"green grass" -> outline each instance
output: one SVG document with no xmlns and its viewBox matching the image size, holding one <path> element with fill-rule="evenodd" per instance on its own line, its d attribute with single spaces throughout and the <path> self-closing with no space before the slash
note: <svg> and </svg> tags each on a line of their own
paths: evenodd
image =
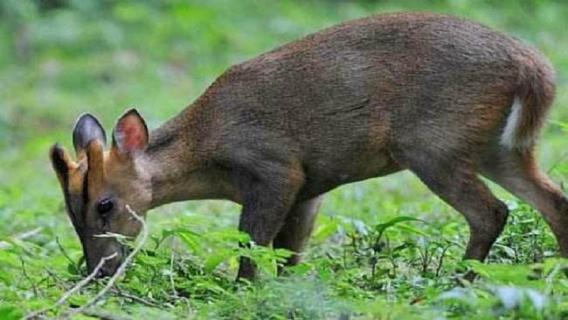
<svg viewBox="0 0 568 320">
<path fill-rule="evenodd" d="M 568 5 L 563 1 L 357 1 L 65 1 L 65 8 L 38 11 L 36 2 L 11 0 L 0 2 L 0 250 L 0 319 L 11 319 L 51 305 L 84 276 L 80 245 L 64 211 L 61 191 L 47 159 L 48 148 L 57 140 L 70 147 L 72 126 L 76 117 L 86 110 L 100 116 L 108 130 L 125 108 L 136 106 L 155 128 L 189 104 L 226 68 L 279 45 L 338 22 L 375 13 L 404 10 L 424 10 L 450 13 L 474 19 L 532 43 L 549 56 L 558 72 L 558 98 L 538 150 L 542 165 L 557 182 L 568 181 L 567 143 L 568 105 Z M 566 263 L 555 258 L 556 244 L 548 228 L 536 212 L 493 185 L 495 191 L 513 210 L 505 232 L 494 247 L 487 265 L 461 262 L 468 231 L 463 218 L 429 192 L 415 177 L 408 172 L 339 188 L 327 195 L 304 263 L 294 268 L 287 277 L 274 277 L 274 262 L 285 253 L 255 248 L 248 251 L 263 267 L 262 280 L 252 284 L 234 283 L 238 255 L 244 253 L 236 245 L 239 234 L 235 232 L 240 207 L 223 201 L 199 201 L 166 206 L 149 213 L 150 241 L 113 290 L 89 310 L 119 317 L 143 318 L 332 319 L 443 319 L 447 318 L 480 319 L 556 319 L 568 316 L 568 280 L 561 270 Z M 104 279 L 89 286 L 46 315 L 53 318 L 88 301 L 104 286 Z M 472 285 L 458 286 L 460 275 L 469 267 L 481 273 L 481 279 Z"/>
</svg>

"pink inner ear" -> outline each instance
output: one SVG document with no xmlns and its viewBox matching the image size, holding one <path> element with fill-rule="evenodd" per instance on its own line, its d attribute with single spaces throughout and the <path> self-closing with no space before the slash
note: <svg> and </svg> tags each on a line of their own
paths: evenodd
<svg viewBox="0 0 568 320">
<path fill-rule="evenodd" d="M 143 124 L 137 119 L 134 117 L 130 116 L 123 119 L 118 126 L 117 130 L 119 143 L 120 147 L 125 151 L 130 152 L 142 149 L 144 148 L 147 142 L 146 131 Z"/>
</svg>

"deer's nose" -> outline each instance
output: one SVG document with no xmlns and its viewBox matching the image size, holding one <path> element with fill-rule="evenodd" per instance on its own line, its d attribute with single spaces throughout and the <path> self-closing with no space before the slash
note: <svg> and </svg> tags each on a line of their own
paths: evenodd
<svg viewBox="0 0 568 320">
<path fill-rule="evenodd" d="M 116 272 L 116 268 L 114 267 L 102 267 L 102 268 L 98 270 L 97 274 L 94 276 L 97 278 L 103 278 L 112 276 Z"/>
<path fill-rule="evenodd" d="M 101 268 L 102 269 L 98 270 L 97 274 L 94 276 L 97 278 L 104 278 L 109 276 L 112 275 L 108 273 L 108 271 Z"/>
</svg>

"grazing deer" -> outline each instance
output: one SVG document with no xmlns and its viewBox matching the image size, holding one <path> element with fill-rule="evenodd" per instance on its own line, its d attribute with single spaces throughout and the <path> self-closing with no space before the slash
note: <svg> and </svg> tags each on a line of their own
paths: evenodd
<svg viewBox="0 0 568 320">
<path fill-rule="evenodd" d="M 476 23 L 449 16 L 420 13 L 401 13 L 375 16 L 340 24 L 286 45 L 228 69 L 189 107 L 150 134 L 142 117 L 133 109 L 123 114 L 114 128 L 110 150 L 105 151 L 105 132 L 97 119 L 88 113 L 80 117 L 73 130 L 73 143 L 78 157 L 76 162 L 57 144 L 51 150 L 51 160 L 62 187 L 69 215 L 81 241 L 89 270 L 93 270 L 101 258 L 117 252 L 117 256 L 103 267 L 101 275 L 113 275 L 124 254 L 116 239 L 94 235 L 111 232 L 134 237 L 140 232 L 140 224 L 125 210 L 127 204 L 141 214 L 152 208 L 171 202 L 193 199 L 227 199 L 243 205 L 238 229 L 248 233 L 255 244 L 288 249 L 298 253 L 289 258 L 288 265 L 296 264 L 313 227 L 315 216 L 323 194 L 341 185 L 408 169 L 417 175 L 435 194 L 465 216 L 471 231 L 464 258 L 483 260 L 502 231 L 508 216 L 507 206 L 494 195 L 478 176 L 483 175 L 535 206 L 543 215 L 557 238 L 562 256 L 568 256 L 568 201 L 559 188 L 536 165 L 534 152 L 535 142 L 554 97 L 554 71 L 549 62 L 533 48 L 517 40 Z M 238 277 L 255 277 L 255 265 L 248 259 L 242 257 Z"/>
</svg>

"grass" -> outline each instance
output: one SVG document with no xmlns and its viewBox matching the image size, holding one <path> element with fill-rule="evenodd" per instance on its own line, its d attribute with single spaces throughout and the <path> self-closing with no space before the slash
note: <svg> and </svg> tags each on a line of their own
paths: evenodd
<svg viewBox="0 0 568 320">
<path fill-rule="evenodd" d="M 424 10 L 450 13 L 474 19 L 532 43 L 549 56 L 558 72 L 558 97 L 538 150 L 542 164 L 556 181 L 568 181 L 568 166 L 565 141 L 568 119 L 568 43 L 566 36 L 568 6 L 562 1 L 470 1 L 454 0 L 422 1 L 188 1 L 63 1 L 63 8 L 41 9 L 36 2 L 11 0 L 0 3 L 0 170 L 0 319 L 14 319 L 51 305 L 85 275 L 84 266 L 80 264 L 81 248 L 64 211 L 61 192 L 47 158 L 47 149 L 57 140 L 70 147 L 72 123 L 81 112 L 89 111 L 99 116 L 108 129 L 123 110 L 135 105 L 154 128 L 189 104 L 228 66 L 252 57 L 281 44 L 335 23 L 380 12 L 404 10 Z M 257 247 L 244 252 L 235 245 L 242 235 L 235 231 L 240 207 L 223 201 L 202 201 L 170 205 L 150 212 L 148 223 L 152 235 L 143 250 L 112 291 L 86 312 L 94 317 L 119 318 L 354 319 L 473 319 L 555 319 L 568 317 L 568 280 L 561 271 L 566 262 L 555 258 L 556 245 L 550 231 L 537 212 L 492 184 L 494 190 L 513 210 L 507 227 L 495 246 L 486 265 L 461 261 L 468 230 L 462 217 L 430 193 L 416 178 L 407 172 L 338 188 L 326 196 L 304 263 L 294 268 L 287 277 L 274 277 L 274 263 L 287 254 Z M 263 267 L 262 280 L 251 284 L 235 284 L 234 279 L 239 254 L 252 255 Z M 99 281 L 79 291 L 65 304 L 45 314 L 54 318 L 91 300 L 106 282 Z M 458 286 L 460 276 L 469 267 L 482 275 L 473 285 Z"/>
</svg>

